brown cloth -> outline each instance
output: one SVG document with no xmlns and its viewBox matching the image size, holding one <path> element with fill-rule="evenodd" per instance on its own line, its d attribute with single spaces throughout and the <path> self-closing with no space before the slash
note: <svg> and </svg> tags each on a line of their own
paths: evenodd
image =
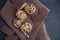
<svg viewBox="0 0 60 40">
<path fill-rule="evenodd" d="M 7 26 L 5 25 L 4 24 L 0 30 L 6 34 L 9 35 L 13 35 L 15 33 Z"/>
<path fill-rule="evenodd" d="M 50 40 L 50 39 L 47 32 L 45 27 L 46 27 L 44 23 L 42 23 L 39 30 L 38 31 L 38 32 L 34 40 Z M 7 34 L 7 37 L 6 35 L 5 40 L 18 40 L 18 36 L 12 34 L 14 33 L 13 30 L 9 29 L 7 25 L 3 25 L 1 29 L 1 31 Z M 7 30 L 7 28 L 8 28 L 8 29 Z M 4 29 L 4 30 L 3 31 L 3 29 Z M 8 33 L 9 33 L 9 34 L 8 35 Z"/>
<path fill-rule="evenodd" d="M 43 29 L 44 27 L 41 28 L 42 23 L 45 20 L 50 10 L 42 4 L 42 3 L 37 0 L 7 0 L 6 4 L 5 5 L 0 12 L 1 14 L 0 14 L 2 18 L 5 20 L 5 22 L 10 26 L 10 28 L 12 28 L 14 32 L 16 32 L 16 34 L 18 35 L 19 38 L 22 40 L 29 40 L 25 37 L 24 34 L 23 35 L 21 31 L 19 31 L 19 29 L 15 28 L 15 26 L 12 24 L 12 21 L 15 17 L 14 15 L 15 15 L 16 11 L 18 7 L 21 6 L 21 4 L 23 4 L 25 2 L 34 4 L 36 7 L 37 8 L 36 12 L 32 15 L 29 16 L 26 21 L 31 22 L 33 24 L 33 29 L 32 29 L 32 32 L 30 33 L 30 40 L 51 40 L 49 39 L 49 36 L 47 37 L 48 34 L 43 34 L 44 29 Z M 41 35 L 40 32 L 39 32 L 40 28 L 42 29 Z M 31 20 L 30 18 L 32 18 Z M 41 39 L 42 36 L 42 39 Z M 33 21 L 32 21 L 33 20 Z M 39 35 L 38 34 L 39 34 Z M 37 35 L 38 35 L 38 36 Z"/>
<path fill-rule="evenodd" d="M 4 24 L 0 30 L 1 31 L 6 34 L 5 39 L 6 40 L 18 40 L 18 37 L 14 31 L 6 25 Z"/>
<path fill-rule="evenodd" d="M 7 36 L 6 35 L 5 40 L 18 40 L 17 36 Z"/>
</svg>

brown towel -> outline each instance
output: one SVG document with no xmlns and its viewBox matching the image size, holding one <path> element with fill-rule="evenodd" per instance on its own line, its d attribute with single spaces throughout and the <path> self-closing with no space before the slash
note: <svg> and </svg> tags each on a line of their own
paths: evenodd
<svg viewBox="0 0 60 40">
<path fill-rule="evenodd" d="M 38 31 L 37 32 L 36 36 L 33 37 L 33 40 L 50 40 L 50 39 L 47 32 L 46 27 L 44 23 L 42 23 Z M 5 40 L 18 40 L 18 36 L 17 35 L 13 35 L 14 32 L 6 25 L 2 25 L 4 26 L 1 28 L 1 31 L 7 34 L 7 36 L 5 36 Z"/>
<path fill-rule="evenodd" d="M 35 40 L 51 40 L 48 35 L 48 33 L 46 29 L 46 27 L 44 23 L 43 22 L 35 38 Z"/>
<path fill-rule="evenodd" d="M 6 34 L 9 35 L 13 35 L 15 33 L 7 26 L 5 25 L 4 24 L 0 30 Z"/>
<path fill-rule="evenodd" d="M 6 35 L 5 40 L 18 40 L 18 38 L 19 37 L 15 36 L 11 35 L 13 36 L 7 36 Z"/>
<path fill-rule="evenodd" d="M 15 28 L 15 26 L 12 24 L 12 21 L 14 19 L 15 16 L 14 16 L 16 12 L 16 10 L 18 7 L 21 6 L 21 4 L 23 4 L 24 2 L 31 3 L 35 5 L 37 9 L 36 12 L 33 15 L 30 15 L 30 17 L 28 17 L 26 21 L 31 22 L 33 24 L 33 29 L 32 32 L 30 33 L 30 40 L 33 40 L 35 36 L 37 35 L 38 31 L 40 29 L 41 26 L 40 26 L 47 16 L 50 10 L 46 7 L 42 3 L 37 0 L 9 0 L 6 2 L 5 6 L 2 8 L 2 10 L 1 10 L 1 16 L 10 27 L 10 28 L 12 28 L 14 32 L 16 32 L 17 35 L 19 36 L 19 38 L 21 38 L 21 40 L 29 40 L 24 36 L 24 34 L 22 34 L 22 32 L 20 31 L 17 28 Z M 31 16 L 32 20 L 30 19 Z M 33 20 L 33 21 L 32 21 Z"/>
<path fill-rule="evenodd" d="M 0 30 L 1 31 L 6 34 L 5 39 L 6 40 L 18 40 L 18 37 L 14 31 L 6 25 L 3 25 L 1 29 Z"/>
</svg>

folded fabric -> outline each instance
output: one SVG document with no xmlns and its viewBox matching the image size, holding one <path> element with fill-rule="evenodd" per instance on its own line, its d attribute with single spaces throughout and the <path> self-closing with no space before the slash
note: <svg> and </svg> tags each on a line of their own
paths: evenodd
<svg viewBox="0 0 60 40">
<path fill-rule="evenodd" d="M 15 33 L 16 31 L 16 33 L 19 37 L 21 40 L 29 40 L 23 35 L 25 34 L 21 34 L 23 33 L 12 24 L 12 21 L 15 17 L 16 12 L 17 8 L 23 4 L 25 2 L 30 4 L 31 3 L 35 5 L 37 10 L 36 11 L 34 14 L 30 15 L 29 16 L 26 21 L 27 22 L 29 22 L 33 24 L 33 28 L 30 34 L 30 40 L 36 40 L 33 38 L 35 38 L 38 32 L 38 30 L 39 30 L 42 23 L 44 21 L 48 14 L 50 10 L 46 7 L 40 2 L 37 0 L 7 0 L 6 4 L 5 5 L 0 12 L 1 14 L 0 13 L 1 16 L 10 27 L 11 28 L 12 28 Z M 31 20 L 31 18 L 32 18 L 32 19 Z M 33 20 L 33 21 L 32 22 L 32 20 Z"/>
<path fill-rule="evenodd" d="M 0 30 L 2 32 L 7 35 L 4 36 L 4 40 L 18 40 L 18 37 L 14 31 L 6 25 L 3 25 L 1 29 Z"/>
<path fill-rule="evenodd" d="M 42 23 L 38 31 L 37 32 L 35 37 L 33 37 L 33 40 L 50 40 L 50 39 L 47 32 L 46 27 L 44 23 Z M 5 40 L 16 40 L 20 40 L 20 38 L 18 39 L 18 35 L 17 37 L 16 32 L 14 35 L 14 31 L 6 25 L 3 25 L 1 29 L 0 30 L 6 34 L 8 36 L 5 36 Z M 23 40 L 24 40 L 24 39 L 23 38 Z"/>
</svg>

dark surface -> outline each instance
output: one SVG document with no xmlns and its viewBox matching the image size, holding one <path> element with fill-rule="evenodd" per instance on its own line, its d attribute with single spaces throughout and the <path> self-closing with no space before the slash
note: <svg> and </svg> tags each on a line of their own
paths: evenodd
<svg viewBox="0 0 60 40">
<path fill-rule="evenodd" d="M 0 30 L 0 40 L 4 40 L 6 38 L 3 36 L 7 36 L 2 32 Z"/>
<path fill-rule="evenodd" d="M 0 11 L 6 2 L 6 0 L 0 0 Z"/>
<path fill-rule="evenodd" d="M 41 0 L 41 2 L 49 8 L 50 8 L 50 13 L 47 18 L 45 22 L 47 27 L 47 29 L 51 39 L 54 40 L 60 40 L 60 0 Z"/>
<path fill-rule="evenodd" d="M 60 40 L 60 0 L 40 0 L 41 2 L 49 8 L 50 8 L 51 12 L 50 10 L 50 13 L 47 18 L 45 22 L 47 27 L 47 29 L 51 39 L 54 40 Z M 3 40 L 4 37 L 2 36 L 5 35 L 1 32 L 0 33 L 0 40 Z M 2 19 L 0 17 L 0 25 L 3 25 L 4 23 Z M 3 35 L 1 35 L 2 33 Z"/>
</svg>

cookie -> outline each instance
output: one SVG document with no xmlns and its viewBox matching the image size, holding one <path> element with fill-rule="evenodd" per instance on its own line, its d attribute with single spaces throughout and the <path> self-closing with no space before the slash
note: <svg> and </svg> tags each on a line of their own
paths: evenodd
<svg viewBox="0 0 60 40">
<path fill-rule="evenodd" d="M 22 26 L 21 25 L 23 22 L 23 20 L 17 19 L 17 18 L 13 20 L 13 22 L 14 26 L 18 28 Z"/>
<path fill-rule="evenodd" d="M 32 28 L 32 27 L 31 23 L 27 23 L 27 22 L 23 24 L 20 29 L 24 34 L 28 39 L 29 37 L 29 33 L 31 32 Z"/>
<path fill-rule="evenodd" d="M 25 12 L 29 14 L 33 14 L 36 10 L 36 7 L 32 4 L 28 5 L 27 4 L 24 8 Z"/>
<path fill-rule="evenodd" d="M 22 32 L 30 33 L 32 29 L 32 27 L 31 23 L 27 23 L 27 22 L 23 24 L 20 29 L 21 29 Z"/>
<path fill-rule="evenodd" d="M 18 18 L 19 18 L 23 20 L 27 19 L 27 14 L 22 10 L 20 10 L 16 12 L 17 19 Z"/>
</svg>

